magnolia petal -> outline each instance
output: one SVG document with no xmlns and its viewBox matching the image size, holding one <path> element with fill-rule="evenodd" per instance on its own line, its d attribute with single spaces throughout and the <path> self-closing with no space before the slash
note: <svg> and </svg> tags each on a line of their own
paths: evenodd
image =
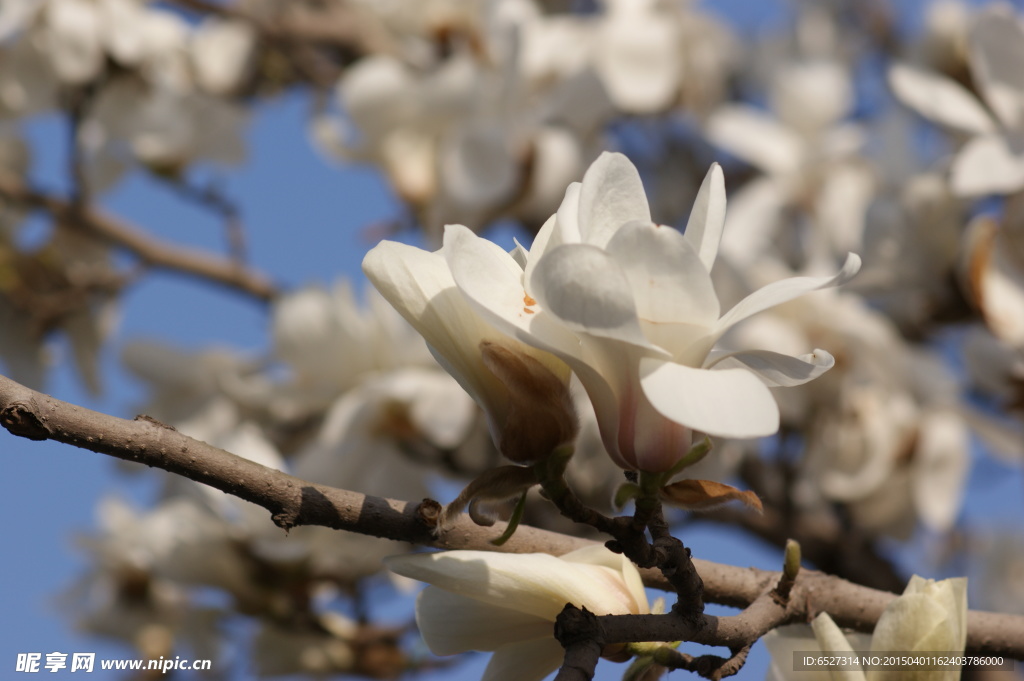
<svg viewBox="0 0 1024 681">
<path fill-rule="evenodd" d="M 480 651 L 494 651 L 506 644 L 535 639 L 551 635 L 552 622 L 536 616 L 498 607 L 429 585 L 418 597 L 416 605 L 416 620 L 423 639 L 434 655 L 451 655 L 473 650 Z"/>
<path fill-rule="evenodd" d="M 517 239 L 514 239 L 515 246 L 508 253 L 520 268 L 525 268 L 528 262 L 529 252 Z"/>
<path fill-rule="evenodd" d="M 524 272 L 514 258 L 493 243 L 478 236 L 463 225 L 447 225 L 444 234 L 444 255 L 451 276 L 470 305 L 500 332 L 542 350 L 570 355 L 578 352 L 579 341 L 573 334 L 556 323 L 524 290 L 523 281 Z M 535 357 L 558 375 L 566 374 L 565 369 L 540 352 L 533 352 Z"/>
<path fill-rule="evenodd" d="M 776 174 L 787 174 L 795 172 L 803 161 L 804 144 L 797 134 L 763 112 L 748 106 L 728 105 L 713 112 L 709 118 L 706 131 L 710 141 L 751 164 L 769 173 Z"/>
<path fill-rule="evenodd" d="M 203 22 L 193 35 L 190 53 L 197 82 L 207 91 L 219 95 L 225 95 L 236 91 L 248 74 L 257 45 L 257 35 L 254 28 L 247 23 L 214 19 L 210 19 Z"/>
<path fill-rule="evenodd" d="M 890 87 L 902 102 L 923 116 L 937 123 L 973 134 L 985 134 L 995 132 L 998 127 L 974 95 L 951 79 L 904 64 L 895 64 L 888 73 Z"/>
<path fill-rule="evenodd" d="M 552 249 L 535 267 L 529 287 L 533 295 L 545 311 L 549 312 L 574 331 L 598 337 L 617 340 L 657 351 L 642 333 L 629 277 L 616 260 L 608 253 L 590 244 L 565 244 Z"/>
<path fill-rule="evenodd" d="M 710 360 L 706 368 L 713 368 L 717 370 L 733 368 L 745 368 L 755 374 L 769 387 L 790 387 L 804 384 L 820 376 L 834 366 L 835 360 L 831 354 L 821 349 L 816 349 L 813 353 L 795 357 L 775 352 L 758 350 L 737 352 L 716 356 Z"/>
<path fill-rule="evenodd" d="M 627 11 L 611 11 L 600 35 L 601 48 L 596 51 L 596 66 L 612 100 L 619 109 L 629 113 L 647 114 L 663 110 L 670 105 L 678 89 L 683 62 L 679 49 L 681 35 L 675 22 L 647 11 Z"/>
<path fill-rule="evenodd" d="M 752 293 L 738 303 L 720 319 L 714 333 L 719 336 L 736 323 L 757 313 L 816 290 L 840 285 L 848 281 L 859 271 L 861 264 L 860 256 L 850 252 L 840 272 L 831 277 L 795 277 L 772 283 Z"/>
<path fill-rule="evenodd" d="M 556 213 L 556 219 L 554 227 L 556 238 L 550 247 L 563 243 L 580 243 L 583 239 L 580 227 L 580 198 L 582 190 L 582 183 L 575 182 L 570 184 L 566 191 L 564 198 Z"/>
<path fill-rule="evenodd" d="M 724 176 L 719 163 L 713 163 L 703 181 L 695 200 L 683 235 L 698 254 L 706 270 L 710 272 L 715 261 L 724 228 L 726 211 L 726 198 Z"/>
<path fill-rule="evenodd" d="M 919 593 L 905 593 L 894 601 L 886 608 L 875 627 L 872 640 L 872 651 L 931 651 L 955 654 L 963 652 L 962 644 L 957 651 L 957 622 L 941 601 Z M 906 671 L 871 674 L 872 681 L 905 678 Z M 960 678 L 958 673 L 951 678 Z"/>
<path fill-rule="evenodd" d="M 81 84 L 96 78 L 103 68 L 104 52 L 101 42 L 102 32 L 102 16 L 94 3 L 83 0 L 63 0 L 46 6 L 48 32 L 44 34 L 46 41 L 46 51 L 53 69 L 60 79 L 66 83 Z"/>
<path fill-rule="evenodd" d="M 662 496 L 672 504 L 685 509 L 698 511 L 713 509 L 731 501 L 739 501 L 759 513 L 763 513 L 763 506 L 757 494 L 749 490 L 741 490 L 730 485 L 710 480 L 692 479 L 684 479 L 666 486 L 661 491 Z"/>
<path fill-rule="evenodd" d="M 529 258 L 524 268 L 523 282 L 527 292 L 530 293 L 530 282 L 537 264 L 548 251 L 564 243 L 580 243 L 581 239 L 579 231 L 578 216 L 580 183 L 574 181 L 566 191 L 565 196 L 556 213 L 546 220 L 534 239 L 529 252 Z"/>
<path fill-rule="evenodd" d="M 962 652 L 966 646 L 968 609 L 967 604 L 967 577 L 938 580 L 926 579 L 913 574 L 904 591 L 904 596 L 915 595 L 921 595 L 933 600 L 941 606 L 953 623 L 953 637 L 951 651 Z"/>
<path fill-rule="evenodd" d="M 413 101 L 410 93 L 415 91 L 416 80 L 407 67 L 398 59 L 390 56 L 371 56 L 359 61 L 346 70 L 337 87 L 337 95 L 352 121 L 362 134 L 373 140 L 381 139 L 396 128 L 413 113 Z"/>
<path fill-rule="evenodd" d="M 630 610 L 617 593 L 608 593 L 608 582 L 582 566 L 576 566 L 546 554 L 504 554 L 481 551 L 455 551 L 394 556 L 385 560 L 386 567 L 391 571 L 488 604 L 540 617 L 553 622 L 566 603 L 583 606 L 598 614 L 630 614 Z"/>
<path fill-rule="evenodd" d="M 675 229 L 648 222 L 631 222 L 622 226 L 608 242 L 606 252 L 613 257 L 625 274 L 635 302 L 638 316 L 645 321 L 660 323 L 683 323 L 712 328 L 719 317 L 719 303 L 708 270 L 702 263 L 691 242 Z"/>
<path fill-rule="evenodd" d="M 582 139 L 566 127 L 548 124 L 533 133 L 529 171 L 526 175 L 526 185 L 523 190 L 523 200 L 515 212 L 532 220 L 537 220 L 549 215 L 556 209 L 564 195 L 563 188 L 581 176 L 586 166 Z"/>
<path fill-rule="evenodd" d="M 720 245 L 720 252 L 726 256 L 730 263 L 739 268 L 748 267 L 753 263 L 764 258 L 764 254 L 775 249 L 773 238 L 788 200 L 788 190 L 785 182 L 771 176 L 761 176 L 753 179 L 731 197 L 726 223 Z"/>
<path fill-rule="evenodd" d="M 465 390 L 471 394 L 492 417 L 498 416 L 507 405 L 507 393 L 496 377 L 484 367 L 478 348 L 481 339 L 501 337 L 476 314 L 457 288 L 443 256 L 439 253 L 430 253 L 408 245 L 386 241 L 373 248 L 363 260 L 363 271 L 380 293 L 425 339 L 432 353 Z"/>
<path fill-rule="evenodd" d="M 637 614 L 648 614 L 650 610 L 644 585 L 639 572 L 634 564 L 622 554 L 613 553 L 603 545 L 596 545 L 582 548 L 560 556 L 561 560 L 573 563 L 600 565 L 607 567 L 619 573 L 623 579 L 629 592 L 638 606 Z"/>
<path fill-rule="evenodd" d="M 518 265 L 497 246 L 479 237 L 463 226 L 448 225 L 445 232 L 445 253 L 451 268 L 450 272 L 473 309 L 499 332 L 535 348 L 552 353 L 569 365 L 585 387 L 602 424 L 602 435 L 610 444 L 615 442 L 621 384 L 608 382 L 616 373 L 606 356 L 614 355 L 617 362 L 624 356 L 620 343 L 611 341 L 615 348 L 605 349 L 610 341 L 597 337 L 580 339 L 523 291 Z M 556 371 L 550 359 L 542 359 L 544 352 L 536 352 L 536 358 L 557 373 L 564 371 L 564 367 Z M 536 262 L 536 256 L 531 252 L 528 265 Z M 540 262 L 548 262 L 550 258 L 544 257 Z"/>
<path fill-rule="evenodd" d="M 1024 30 L 1012 12 L 1004 11 L 1003 7 L 993 6 L 978 14 L 969 32 L 970 59 L 972 73 L 986 101 L 1002 123 L 1011 130 L 1024 129 Z"/>
<path fill-rule="evenodd" d="M 849 654 L 855 652 L 842 632 L 827 613 L 823 612 L 814 619 L 811 624 L 816 640 L 823 653 L 830 654 Z M 832 681 L 866 681 L 866 677 L 863 671 L 838 667 L 829 668 Z"/>
<path fill-rule="evenodd" d="M 646 196 L 639 173 L 635 167 L 623 154 L 604 152 L 590 167 L 585 174 L 580 191 L 578 224 L 584 242 L 602 249 L 615 232 L 624 224 L 635 220 L 650 222 L 651 217 Z"/>
<path fill-rule="evenodd" d="M 968 228 L 968 276 L 975 304 L 980 308 L 987 326 L 996 337 L 1006 343 L 1016 346 L 1024 342 L 1024 274 L 1018 262 L 1006 231 L 984 215 L 972 220 Z"/>
<path fill-rule="evenodd" d="M 805 624 L 779 626 L 763 636 L 762 640 L 770 656 L 770 666 L 764 681 L 789 681 L 794 676 L 793 665 L 794 653 L 805 653 L 819 650 L 810 626 Z M 800 672 L 801 681 L 831 681 L 828 669 L 819 671 Z"/>
<path fill-rule="evenodd" d="M 672 421 L 713 436 L 748 438 L 771 435 L 779 429 L 779 409 L 770 391 L 758 377 L 745 370 L 736 369 L 712 371 L 685 366 L 652 358 L 645 358 L 640 361 L 641 387 L 655 409 Z"/>
<path fill-rule="evenodd" d="M 441 146 L 438 160 L 443 185 L 451 198 L 459 204 L 476 209 L 484 209 L 509 201 L 515 192 L 520 179 L 520 168 L 511 150 L 504 127 L 497 122 L 488 123 L 478 122 L 460 125 L 446 138 Z"/>
<path fill-rule="evenodd" d="M 918 445 L 914 453 L 911 481 L 915 506 L 924 525 L 937 532 L 945 532 L 952 528 L 961 507 L 969 465 L 969 435 L 964 421 L 948 410 L 935 410 L 925 416 L 920 424 Z"/>
<path fill-rule="evenodd" d="M 492 657 L 485 671 L 481 681 L 540 681 L 561 666 L 565 653 L 564 648 L 551 636 L 544 638 L 516 643 L 501 647 Z"/>
<path fill-rule="evenodd" d="M 992 193 L 1004 194 L 1013 192 L 1024 186 L 1024 155 L 1015 153 L 1006 138 L 994 135 L 976 137 L 968 142 L 959 152 L 953 162 L 951 169 L 951 185 L 955 194 L 963 196 L 973 196 Z"/>
</svg>

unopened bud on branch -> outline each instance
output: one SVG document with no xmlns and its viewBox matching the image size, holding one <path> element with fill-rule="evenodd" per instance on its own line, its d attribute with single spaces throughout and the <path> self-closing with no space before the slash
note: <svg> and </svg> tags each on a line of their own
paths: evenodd
<svg viewBox="0 0 1024 681">
<path fill-rule="evenodd" d="M 536 358 L 495 342 L 484 339 L 479 345 L 484 366 L 505 385 L 509 394 L 509 404 L 504 423 L 492 424 L 497 430 L 495 439 L 502 454 L 511 461 L 522 464 L 532 464 L 544 459 L 560 446 L 574 441 L 578 431 L 578 420 L 569 390 L 567 377 L 560 377 Z"/>
</svg>

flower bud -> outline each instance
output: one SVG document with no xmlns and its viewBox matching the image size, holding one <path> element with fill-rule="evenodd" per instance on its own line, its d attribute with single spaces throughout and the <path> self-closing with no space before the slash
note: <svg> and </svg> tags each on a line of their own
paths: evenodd
<svg viewBox="0 0 1024 681">
<path fill-rule="evenodd" d="M 479 345 L 484 365 L 502 382 L 509 392 L 509 403 L 504 422 L 492 424 L 497 431 L 493 436 L 501 452 L 509 460 L 522 464 L 532 464 L 544 459 L 560 446 L 572 442 L 578 433 L 578 420 L 569 390 L 567 376 L 563 379 L 534 357 L 492 341 L 484 340 Z"/>
</svg>

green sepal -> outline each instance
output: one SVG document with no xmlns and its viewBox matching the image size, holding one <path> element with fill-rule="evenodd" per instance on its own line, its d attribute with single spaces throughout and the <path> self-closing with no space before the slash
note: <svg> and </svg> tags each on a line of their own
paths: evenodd
<svg viewBox="0 0 1024 681">
<path fill-rule="evenodd" d="M 519 498 L 508 522 L 506 529 L 501 536 L 489 542 L 495 546 L 502 546 L 513 536 L 524 514 L 526 500 L 528 490 L 524 490 Z"/>
<path fill-rule="evenodd" d="M 695 464 L 702 460 L 713 448 L 713 444 L 709 437 L 705 435 L 701 441 L 691 446 L 687 453 L 666 472 L 665 477 L 666 481 L 670 480 L 675 475 L 686 468 Z"/>
<path fill-rule="evenodd" d="M 636 498 L 640 495 L 641 491 L 640 487 L 636 483 L 628 482 L 624 482 L 616 489 L 613 499 L 613 506 L 616 511 L 620 511 L 628 502 Z"/>
</svg>

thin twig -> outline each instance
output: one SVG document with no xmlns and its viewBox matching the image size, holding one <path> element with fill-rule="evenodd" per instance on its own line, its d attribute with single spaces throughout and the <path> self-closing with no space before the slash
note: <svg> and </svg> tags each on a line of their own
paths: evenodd
<svg viewBox="0 0 1024 681">
<path fill-rule="evenodd" d="M 153 173 L 152 177 L 165 184 L 182 198 L 214 213 L 223 221 L 226 240 L 231 260 L 239 265 L 245 265 L 248 260 L 245 233 L 237 204 L 212 182 L 202 186 L 197 186 L 188 182 L 184 177 Z"/>
<path fill-rule="evenodd" d="M 158 241 L 135 226 L 93 208 L 86 207 L 76 210 L 71 201 L 31 188 L 21 180 L 9 174 L 0 172 L 0 197 L 24 206 L 49 212 L 55 219 L 78 227 L 134 255 L 147 266 L 176 272 L 222 285 L 262 301 L 269 301 L 277 295 L 277 288 L 266 276 L 252 269 L 201 251 L 181 247 Z"/>
</svg>

